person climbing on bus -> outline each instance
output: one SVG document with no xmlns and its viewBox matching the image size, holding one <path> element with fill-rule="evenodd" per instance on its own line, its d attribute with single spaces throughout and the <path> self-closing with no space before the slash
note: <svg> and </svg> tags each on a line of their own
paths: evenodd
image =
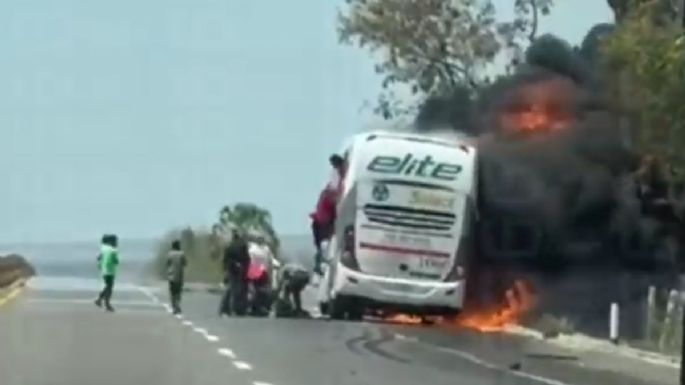
<svg viewBox="0 0 685 385">
<path fill-rule="evenodd" d="M 344 159 L 339 154 L 334 154 L 328 159 L 333 169 L 333 175 L 320 194 L 315 211 L 310 215 L 311 221 L 311 226 L 315 250 L 314 272 L 323 276 L 321 265 L 323 256 L 322 243 L 330 238 L 333 232 L 336 215 L 336 209 L 337 201 L 342 189 L 342 183 L 345 171 Z"/>
</svg>

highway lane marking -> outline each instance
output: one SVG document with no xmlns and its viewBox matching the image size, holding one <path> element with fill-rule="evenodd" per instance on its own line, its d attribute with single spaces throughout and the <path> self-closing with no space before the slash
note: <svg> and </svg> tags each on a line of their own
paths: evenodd
<svg viewBox="0 0 685 385">
<path fill-rule="evenodd" d="M 228 357 L 232 359 L 235 359 L 236 357 L 235 353 L 231 350 L 227 348 L 220 348 L 219 350 L 218 348 L 218 353 L 221 355 Z"/>
<path fill-rule="evenodd" d="M 441 347 L 434 347 L 438 350 L 452 355 L 455 355 L 461 358 L 481 366 L 494 370 L 499 369 L 498 366 L 495 365 L 481 359 L 469 353 L 449 348 Z"/>
<path fill-rule="evenodd" d="M 254 380 L 253 385 L 272 385 L 272 384 L 265 382 L 257 381 L 255 381 Z"/>
<path fill-rule="evenodd" d="M 404 341 L 417 342 L 418 342 L 418 339 L 415 337 L 409 337 L 405 335 L 397 333 L 394 334 L 395 339 Z"/>
<path fill-rule="evenodd" d="M 7 303 L 17 296 L 23 290 L 20 288 L 13 288 L 15 289 L 11 290 L 8 294 L 1 298 L 0 299 L 0 306 L 1 306 Z"/>
<path fill-rule="evenodd" d="M 151 302 L 158 305 L 164 306 L 163 302 L 154 294 L 151 292 L 149 288 L 141 286 L 136 286 L 137 289 L 150 299 Z"/>
<path fill-rule="evenodd" d="M 570 384 L 550 378 L 544 377 L 521 371 L 506 370 L 505 368 L 499 366 L 481 359 L 472 354 L 451 348 L 441 347 L 419 341 L 417 342 L 434 348 L 445 353 L 457 356 L 473 363 L 495 371 L 505 371 L 514 376 L 521 377 L 541 383 L 549 385 L 570 385 Z"/>
<path fill-rule="evenodd" d="M 216 342 L 220 339 L 217 336 L 208 334 L 205 334 L 205 338 L 210 342 Z"/>
<path fill-rule="evenodd" d="M 248 362 L 236 360 L 236 354 L 231 349 L 225 348 L 221 348 L 217 350 L 220 355 L 225 356 L 233 360 L 233 364 L 238 370 L 251 371 L 253 367 Z M 209 334 L 207 329 L 194 326 L 192 321 L 188 320 L 183 320 L 182 325 L 193 327 L 193 330 L 198 333 L 203 335 L 208 342 L 216 342 L 220 339 L 217 336 Z M 148 289 L 140 286 L 137 288 L 143 293 L 150 298 L 153 305 L 164 307 L 167 311 L 171 311 L 171 307 L 162 301 Z M 253 385 L 270 385 L 272 384 L 261 382 L 254 382 Z M 184 318 L 181 314 L 177 314 L 175 317 L 180 320 Z"/>
<path fill-rule="evenodd" d="M 234 361 L 233 364 L 237 369 L 242 370 L 252 370 L 252 366 L 248 363 L 243 361 Z"/>
</svg>

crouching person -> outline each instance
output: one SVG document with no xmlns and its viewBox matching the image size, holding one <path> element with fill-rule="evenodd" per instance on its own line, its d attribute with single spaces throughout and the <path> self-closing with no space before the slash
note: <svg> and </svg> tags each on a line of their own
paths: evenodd
<svg viewBox="0 0 685 385">
<path fill-rule="evenodd" d="M 302 292 L 306 287 L 310 279 L 310 272 L 303 266 L 293 262 L 289 262 L 282 266 L 280 270 L 280 279 L 278 280 L 277 295 L 275 303 L 275 315 L 278 317 L 308 317 L 309 315 L 302 307 L 301 296 Z"/>
</svg>

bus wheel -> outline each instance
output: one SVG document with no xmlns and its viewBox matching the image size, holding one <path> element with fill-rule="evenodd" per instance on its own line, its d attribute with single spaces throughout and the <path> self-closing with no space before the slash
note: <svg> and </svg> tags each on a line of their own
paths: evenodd
<svg viewBox="0 0 685 385">
<path fill-rule="evenodd" d="M 362 304 L 353 304 L 349 306 L 348 307 L 348 319 L 351 321 L 361 321 L 363 318 L 365 310 L 363 306 L 360 305 Z"/>
<path fill-rule="evenodd" d="M 319 304 L 319 308 L 321 315 L 327 315 L 329 311 L 329 307 L 330 307 L 328 302 L 320 302 Z"/>
<path fill-rule="evenodd" d="M 347 302 L 345 298 L 340 296 L 333 298 L 330 302 L 330 318 L 334 320 L 344 320 L 347 312 Z"/>
<path fill-rule="evenodd" d="M 421 319 L 421 324 L 425 326 L 430 326 L 435 324 L 435 320 L 434 319 L 430 317 L 422 316 Z"/>
</svg>

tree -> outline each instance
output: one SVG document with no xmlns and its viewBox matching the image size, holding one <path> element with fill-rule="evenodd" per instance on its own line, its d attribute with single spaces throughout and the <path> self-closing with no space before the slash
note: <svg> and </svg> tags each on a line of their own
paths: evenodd
<svg viewBox="0 0 685 385">
<path fill-rule="evenodd" d="M 516 17 L 513 22 L 500 23 L 495 20 L 495 8 L 490 0 L 347 0 L 347 9 L 339 14 L 339 36 L 342 43 L 355 44 L 381 54 L 380 62 L 375 66 L 376 72 L 383 76 L 383 91 L 377 111 L 387 118 L 402 110 L 393 100 L 391 86 L 401 84 L 408 86 L 412 94 L 422 97 L 440 95 L 451 95 L 454 91 L 461 92 L 464 86 L 474 92 L 489 82 L 485 71 L 500 53 L 507 50 L 513 57 L 520 56 L 522 46 L 536 37 L 539 16 L 548 12 L 553 0 L 517 0 L 515 4 Z"/>
<path fill-rule="evenodd" d="M 685 64 L 685 41 L 682 28 L 674 18 L 665 17 L 663 4 L 660 0 L 643 3 L 628 10 L 614 32 L 604 42 L 602 49 L 608 72 L 615 74 L 613 87 L 615 91 L 620 93 L 620 107 L 635 116 L 637 125 L 636 144 L 639 151 L 660 155 L 680 172 L 685 166 L 685 158 L 682 150 L 685 145 Z"/>
<path fill-rule="evenodd" d="M 629 18 L 630 14 L 644 6 L 649 6 L 661 16 L 668 15 L 669 18 L 672 18 L 678 14 L 678 5 L 681 0 L 607 0 L 607 3 L 614 13 L 616 22 L 620 23 Z"/>
<path fill-rule="evenodd" d="M 269 211 L 254 204 L 250 203 L 236 203 L 233 207 L 225 206 L 220 210 L 219 221 L 213 228 L 215 232 L 220 231 L 224 233 L 230 233 L 229 229 L 233 226 L 249 236 L 256 233 L 264 236 L 267 242 L 275 254 L 278 249 L 280 241 L 273 227 L 271 215 Z"/>
</svg>

